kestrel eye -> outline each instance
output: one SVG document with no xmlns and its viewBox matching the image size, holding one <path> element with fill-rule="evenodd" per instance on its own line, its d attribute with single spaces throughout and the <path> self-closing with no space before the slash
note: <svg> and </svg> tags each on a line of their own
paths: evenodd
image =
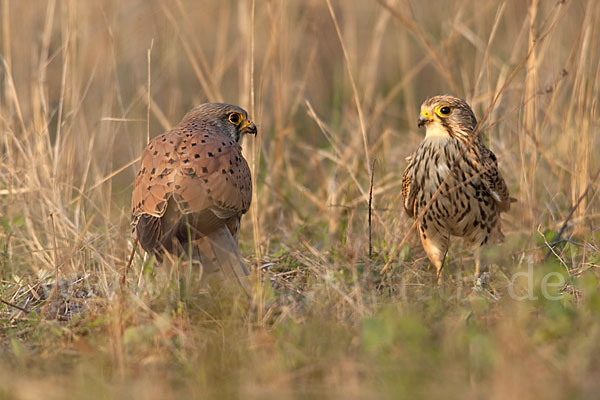
<svg viewBox="0 0 600 400">
<path fill-rule="evenodd" d="M 236 126 L 240 124 L 241 123 L 243 118 L 242 117 L 239 113 L 230 113 L 228 117 L 229 122 Z"/>
<path fill-rule="evenodd" d="M 446 106 L 442 107 L 441 107 L 439 111 L 440 111 L 440 114 L 445 115 L 449 115 L 451 111 L 450 107 Z"/>
</svg>

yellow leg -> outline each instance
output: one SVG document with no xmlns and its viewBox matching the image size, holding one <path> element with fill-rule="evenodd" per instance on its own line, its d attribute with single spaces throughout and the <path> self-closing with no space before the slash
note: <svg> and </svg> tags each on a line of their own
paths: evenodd
<svg viewBox="0 0 600 400">
<path fill-rule="evenodd" d="M 441 265 L 437 266 L 436 267 L 437 284 L 439 287 L 442 283 L 442 278 L 443 262 Z"/>
<path fill-rule="evenodd" d="M 478 278 L 480 275 L 481 269 L 480 271 L 481 259 L 481 248 L 479 247 L 474 251 L 475 271 L 475 278 Z"/>
<path fill-rule="evenodd" d="M 434 236 L 429 236 L 427 231 L 425 232 L 419 227 L 420 238 L 424 249 L 433 265 L 436 267 L 436 276 L 437 284 L 441 286 L 442 280 L 442 271 L 448 246 L 448 238 L 440 235 Z"/>
</svg>

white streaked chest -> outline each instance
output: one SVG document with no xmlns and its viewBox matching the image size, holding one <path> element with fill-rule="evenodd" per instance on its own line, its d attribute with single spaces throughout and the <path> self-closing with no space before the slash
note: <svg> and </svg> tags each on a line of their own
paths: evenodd
<svg viewBox="0 0 600 400">
<path fill-rule="evenodd" d="M 417 183 L 426 194 L 430 195 L 437 190 L 438 186 L 443 182 L 450 184 L 455 184 L 455 177 L 448 177 L 451 171 L 451 162 L 456 159 L 458 149 L 456 140 L 447 136 L 432 135 L 425 138 L 422 143 L 418 151 L 417 158 L 421 160 L 416 173 Z"/>
</svg>

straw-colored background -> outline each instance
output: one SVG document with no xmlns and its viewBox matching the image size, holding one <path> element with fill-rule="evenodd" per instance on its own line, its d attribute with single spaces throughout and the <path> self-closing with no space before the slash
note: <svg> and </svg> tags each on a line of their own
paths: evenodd
<svg viewBox="0 0 600 400">
<path fill-rule="evenodd" d="M 2 307 L 0 396 L 11 398 L 169 398 L 174 397 L 321 398 L 451 397 L 460 398 L 587 398 L 598 391 L 600 327 L 598 323 L 599 189 L 600 3 L 592 0 L 426 1 L 394 0 L 151 1 L 1 0 L 0 5 L 0 255 L 1 299 L 43 311 L 39 317 L 6 305 Z M 255 297 L 249 302 L 229 296 L 180 292 L 176 271 L 149 265 L 138 250 L 124 285 L 118 286 L 132 247 L 129 200 L 137 159 L 148 139 L 175 125 L 189 108 L 205 101 L 224 101 L 245 107 L 259 127 L 259 135 L 242 143 L 256 184 L 252 208 L 242 221 L 241 250 L 257 272 Z M 472 289 L 472 256 L 458 243 L 451 247 L 444 289 L 435 288 L 433 273 L 401 207 L 401 178 L 406 158 L 425 134 L 415 126 L 420 104 L 428 96 L 445 93 L 465 98 L 483 122 L 482 136 L 499 158 L 501 170 L 517 203 L 502 219 L 508 242 L 487 252 L 486 268 L 492 273 L 489 292 Z M 43 283 L 51 289 L 57 274 L 68 288 L 54 297 L 68 296 L 82 289 L 88 296 L 82 313 L 65 322 L 54 318 L 62 312 L 31 301 Z M 554 271 L 566 282 L 553 289 L 559 300 L 513 300 L 511 290 L 527 294 L 527 281 L 511 287 L 511 277 L 530 266 L 533 293 L 540 294 L 543 276 Z M 374 175 L 372 259 L 368 259 L 368 194 L 371 171 Z M 543 259 L 563 226 L 555 255 Z"/>
</svg>

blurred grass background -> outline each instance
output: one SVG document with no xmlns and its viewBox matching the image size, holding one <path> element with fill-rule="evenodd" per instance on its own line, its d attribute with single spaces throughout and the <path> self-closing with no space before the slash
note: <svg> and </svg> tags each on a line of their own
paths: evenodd
<svg viewBox="0 0 600 400">
<path fill-rule="evenodd" d="M 215 1 L 1 0 L 0 119 L 0 296 L 3 300 L 0 329 L 0 398 L 320 398 L 594 398 L 600 386 L 600 303 L 597 278 L 600 260 L 599 201 L 600 3 L 592 0 L 422 1 L 398 0 Z M 250 302 L 218 289 L 183 293 L 177 270 L 157 267 L 138 250 L 124 284 L 118 283 L 132 249 L 129 201 L 138 158 L 148 139 L 173 126 L 194 104 L 220 100 L 245 107 L 259 127 L 259 135 L 243 143 L 256 185 L 252 208 L 242 222 L 241 250 L 255 268 L 255 293 Z M 466 99 L 483 122 L 483 136 L 500 160 L 500 168 L 517 203 L 502 220 L 507 242 L 486 252 L 486 264 L 491 276 L 488 288 L 472 287 L 472 256 L 458 243 L 451 248 L 443 289 L 435 287 L 433 273 L 400 203 L 401 176 L 408 156 L 424 136 L 415 126 L 420 104 L 426 97 L 446 92 Z M 372 241 L 374 257 L 368 258 L 368 195 L 371 172 L 374 176 Z M 559 284 L 549 289 L 543 280 L 551 272 Z M 549 300 L 542 290 L 549 290 L 557 300 Z"/>
</svg>

